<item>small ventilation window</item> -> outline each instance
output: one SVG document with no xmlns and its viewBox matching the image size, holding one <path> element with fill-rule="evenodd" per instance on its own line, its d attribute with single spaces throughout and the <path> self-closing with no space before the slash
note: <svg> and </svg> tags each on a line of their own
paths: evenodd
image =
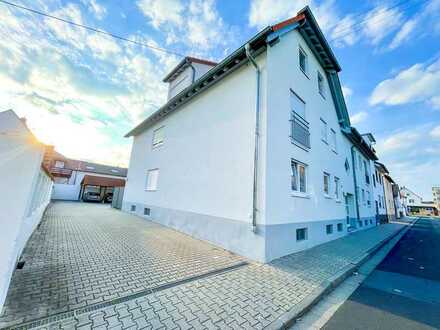
<svg viewBox="0 0 440 330">
<path fill-rule="evenodd" d="M 134 212 L 136 211 L 136 205 L 131 205 L 131 211 Z"/>
<path fill-rule="evenodd" d="M 307 228 L 300 228 L 296 230 L 296 240 L 299 241 L 307 240 Z"/>
<path fill-rule="evenodd" d="M 327 225 L 326 226 L 326 233 L 328 234 L 332 234 L 333 232 L 333 225 L 331 224 Z"/>
<path fill-rule="evenodd" d="M 144 215 L 148 215 L 149 217 L 150 213 L 150 208 L 144 208 Z"/>
<path fill-rule="evenodd" d="M 343 224 L 342 223 L 338 223 L 337 226 L 337 228 L 338 232 L 342 232 L 343 230 Z"/>
</svg>

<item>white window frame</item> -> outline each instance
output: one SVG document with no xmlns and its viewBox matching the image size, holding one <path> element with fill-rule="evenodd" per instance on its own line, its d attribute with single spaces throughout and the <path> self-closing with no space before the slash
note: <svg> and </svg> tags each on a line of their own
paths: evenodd
<svg viewBox="0 0 440 330">
<path fill-rule="evenodd" d="M 334 180 L 334 184 L 335 188 L 334 186 L 335 199 L 336 201 L 340 201 L 340 181 L 339 177 L 336 177 L 335 175 Z"/>
<path fill-rule="evenodd" d="M 320 95 L 325 99 L 325 83 L 324 76 L 319 72 L 321 71 L 317 71 L 317 75 L 318 89 Z"/>
<path fill-rule="evenodd" d="M 326 197 L 330 197 L 330 185 L 331 175 L 329 173 L 325 172 L 323 172 L 323 192 Z M 327 178 L 327 192 L 326 189 L 326 182 L 325 178 Z"/>
<path fill-rule="evenodd" d="M 321 139 L 324 143 L 328 144 L 328 126 L 326 121 L 322 118 L 320 118 L 320 122 L 321 126 L 320 127 Z"/>
<path fill-rule="evenodd" d="M 337 152 L 337 138 L 336 131 L 333 129 L 331 129 L 330 131 L 331 133 L 331 137 L 332 149 L 336 154 Z"/>
<path fill-rule="evenodd" d="M 291 191 L 293 195 L 298 195 L 303 196 L 307 195 L 308 191 L 307 185 L 308 183 L 308 168 L 307 164 L 300 162 L 295 159 L 291 159 Z M 301 184 L 300 172 L 300 168 L 304 168 L 304 185 L 302 188 Z M 296 191 L 293 186 L 294 181 L 295 179 Z M 294 169 L 294 164 L 296 165 Z M 304 191 L 301 190 L 304 188 Z"/>
<path fill-rule="evenodd" d="M 299 62 L 299 66 L 300 70 L 307 76 L 308 79 L 308 56 L 307 54 L 301 46 L 299 46 L 298 58 Z M 301 66 L 301 55 L 305 56 L 304 57 L 304 64 L 305 68 L 303 69 Z"/>
<path fill-rule="evenodd" d="M 159 168 L 155 168 L 153 169 L 149 169 L 147 172 L 145 186 L 145 190 L 148 191 L 157 191 L 159 175 Z"/>
<path fill-rule="evenodd" d="M 152 147 L 153 149 L 161 146 L 164 144 L 165 137 L 164 134 L 164 130 L 165 126 L 162 126 L 157 128 L 153 131 L 152 142 Z M 158 133 L 162 134 L 162 136 L 158 138 Z"/>
</svg>

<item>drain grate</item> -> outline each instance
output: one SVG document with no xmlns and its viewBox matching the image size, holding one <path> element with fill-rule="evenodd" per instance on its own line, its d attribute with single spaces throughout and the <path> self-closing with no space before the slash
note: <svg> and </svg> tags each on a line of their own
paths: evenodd
<svg viewBox="0 0 440 330">
<path fill-rule="evenodd" d="M 7 327 L 4 329 L 15 330 L 21 330 L 30 329 L 46 325 L 52 323 L 57 322 L 79 315 L 122 303 L 144 296 L 180 285 L 213 276 L 222 274 L 248 265 L 250 263 L 243 261 L 227 267 L 211 271 L 201 274 L 189 277 L 178 281 L 172 282 L 149 289 L 144 290 L 131 295 L 129 295 L 111 300 L 106 302 L 94 304 L 86 307 L 67 312 L 60 313 L 55 315 L 34 320 L 15 326 Z"/>
</svg>

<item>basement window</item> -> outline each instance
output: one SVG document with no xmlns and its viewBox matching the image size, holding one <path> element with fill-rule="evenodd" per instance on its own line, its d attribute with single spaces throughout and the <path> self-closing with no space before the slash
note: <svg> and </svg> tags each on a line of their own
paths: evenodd
<svg viewBox="0 0 440 330">
<path fill-rule="evenodd" d="M 144 215 L 145 215 L 149 216 L 150 214 L 150 208 L 144 208 Z"/>
<path fill-rule="evenodd" d="M 333 225 L 331 224 L 327 225 L 326 226 L 326 233 L 328 234 L 332 234 L 333 232 Z"/>
<path fill-rule="evenodd" d="M 338 223 L 337 226 L 337 230 L 338 232 L 342 232 L 343 230 L 343 224 L 342 223 Z"/>
<path fill-rule="evenodd" d="M 131 210 L 130 208 L 131 212 L 135 212 L 136 210 L 136 205 L 131 205 Z"/>
<path fill-rule="evenodd" d="M 307 240 L 308 237 L 307 232 L 307 228 L 299 228 L 297 229 L 296 230 L 296 240 L 298 241 L 302 241 Z"/>
</svg>

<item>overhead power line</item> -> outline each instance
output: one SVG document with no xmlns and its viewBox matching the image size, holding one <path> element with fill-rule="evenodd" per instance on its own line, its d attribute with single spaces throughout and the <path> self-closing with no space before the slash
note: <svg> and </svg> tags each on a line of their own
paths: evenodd
<svg viewBox="0 0 440 330">
<path fill-rule="evenodd" d="M 27 11 L 52 19 L 59 21 L 81 28 L 101 34 L 109 36 L 113 38 L 117 39 L 152 49 L 153 50 L 181 57 L 185 57 L 186 56 L 175 51 L 159 47 L 146 43 L 141 42 L 117 35 L 116 34 L 78 23 L 71 21 L 37 10 L 3 0 L 0 0 L 1 3 L 23 10 Z"/>
</svg>

